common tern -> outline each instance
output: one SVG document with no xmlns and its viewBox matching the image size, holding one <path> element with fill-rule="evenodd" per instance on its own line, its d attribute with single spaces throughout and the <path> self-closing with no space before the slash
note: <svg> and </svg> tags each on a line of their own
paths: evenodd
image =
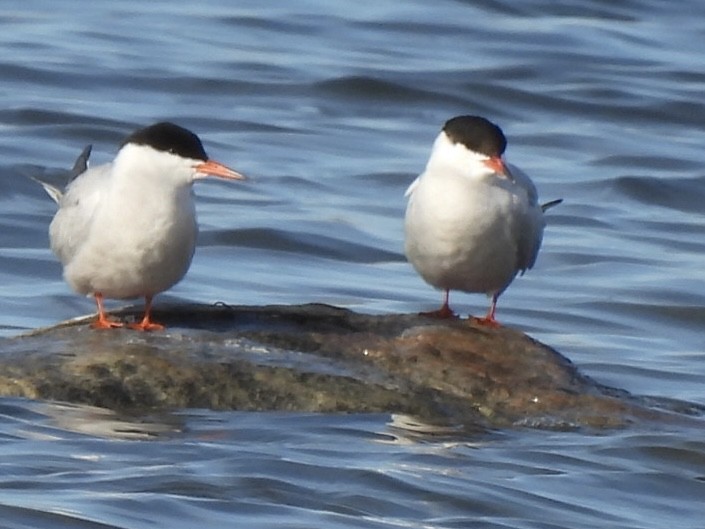
<svg viewBox="0 0 705 529">
<path fill-rule="evenodd" d="M 456 290 L 473 293 L 486 293 L 491 299 L 489 310 L 483 318 L 475 318 L 479 323 L 498 327 L 495 317 L 497 299 L 518 274 L 534 266 L 541 243 L 545 224 L 544 211 L 562 200 L 539 205 L 537 191 L 529 177 L 517 167 L 506 162 L 503 156 L 507 142 L 501 128 L 483 117 L 464 115 L 448 120 L 434 142 L 425 171 L 415 179 L 406 192 L 408 201 L 405 218 L 405 253 L 411 264 L 426 282 L 444 292 L 441 309 L 427 314 L 442 317 L 455 317 L 449 305 L 449 291 Z"/>
<path fill-rule="evenodd" d="M 243 180 L 241 174 L 208 157 L 198 136 L 189 130 L 169 122 L 160 122 L 134 132 L 126 138 L 112 163 L 88 169 L 89 146 L 79 157 L 73 169 L 74 176 L 64 191 L 41 181 L 48 193 L 60 206 L 49 227 L 51 248 L 63 265 L 64 278 L 75 291 L 95 298 L 99 315 L 92 325 L 96 329 L 122 327 L 123 323 L 109 319 L 104 309 L 103 298 L 124 299 L 145 297 L 144 319 L 128 326 L 143 331 L 158 330 L 165 328 L 151 319 L 152 300 L 155 295 L 168 289 L 181 280 L 189 268 L 195 249 L 198 228 L 192 186 L 195 181 L 211 175 L 229 180 Z"/>
</svg>

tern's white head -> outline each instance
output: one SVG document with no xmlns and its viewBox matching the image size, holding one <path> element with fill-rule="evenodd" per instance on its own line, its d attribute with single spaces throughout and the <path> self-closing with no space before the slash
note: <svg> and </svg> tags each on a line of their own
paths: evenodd
<svg viewBox="0 0 705 529">
<path fill-rule="evenodd" d="M 449 172 L 460 173 L 472 179 L 480 179 L 493 175 L 497 175 L 512 179 L 503 159 L 503 154 L 507 144 L 505 136 L 499 127 L 483 117 L 466 115 L 455 117 L 447 121 L 435 141 L 427 168 L 429 172 Z"/>
<path fill-rule="evenodd" d="M 138 130 L 125 139 L 115 160 L 116 173 L 130 175 L 139 174 L 141 179 L 153 178 L 178 187 L 191 184 L 197 179 L 206 177 L 210 175 L 226 179 L 245 179 L 242 175 L 220 163 L 209 159 L 198 136 L 189 130 L 169 122 L 161 122 Z"/>
</svg>

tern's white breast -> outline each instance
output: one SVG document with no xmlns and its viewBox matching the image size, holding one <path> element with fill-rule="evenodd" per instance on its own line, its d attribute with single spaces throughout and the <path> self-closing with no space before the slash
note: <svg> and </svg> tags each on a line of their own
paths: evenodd
<svg viewBox="0 0 705 529">
<path fill-rule="evenodd" d="M 411 189 L 405 220 L 406 241 L 405 248 L 408 259 L 425 281 L 438 288 L 474 292 L 497 293 L 506 288 L 523 265 L 521 257 L 527 238 L 541 237 L 535 227 L 536 207 L 531 205 L 525 189 L 504 177 L 492 176 L 480 179 L 470 179 L 461 174 L 432 172 L 428 169 L 415 183 Z"/>
<path fill-rule="evenodd" d="M 110 298 L 126 298 L 156 294 L 171 287 L 183 277 L 188 269 L 195 249 L 197 226 L 192 192 L 190 183 L 179 185 L 165 183 L 157 179 L 144 178 L 136 182 L 105 174 L 99 184 L 89 185 L 77 179 L 67 191 L 65 199 L 50 228 L 52 246 L 64 264 L 64 277 L 76 291 L 86 294 L 100 292 Z"/>
</svg>

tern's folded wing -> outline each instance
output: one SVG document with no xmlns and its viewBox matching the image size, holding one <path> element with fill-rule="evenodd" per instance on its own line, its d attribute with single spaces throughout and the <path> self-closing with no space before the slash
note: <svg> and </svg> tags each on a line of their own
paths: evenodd
<svg viewBox="0 0 705 529">
<path fill-rule="evenodd" d="M 112 165 L 107 164 L 86 171 L 71 182 L 61 197 L 59 203 L 59 208 L 50 226 L 49 234 L 52 250 L 59 258 L 63 264 L 67 264 L 76 254 L 88 237 L 95 215 L 99 208 L 108 185 Z"/>
</svg>

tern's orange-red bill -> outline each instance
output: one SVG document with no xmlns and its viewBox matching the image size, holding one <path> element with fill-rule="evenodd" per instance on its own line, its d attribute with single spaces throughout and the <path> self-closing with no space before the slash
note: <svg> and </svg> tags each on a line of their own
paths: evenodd
<svg viewBox="0 0 705 529">
<path fill-rule="evenodd" d="M 199 164 L 194 168 L 200 173 L 228 179 L 244 180 L 245 176 L 235 171 L 220 163 L 213 160 L 208 160 L 205 162 Z"/>
</svg>

